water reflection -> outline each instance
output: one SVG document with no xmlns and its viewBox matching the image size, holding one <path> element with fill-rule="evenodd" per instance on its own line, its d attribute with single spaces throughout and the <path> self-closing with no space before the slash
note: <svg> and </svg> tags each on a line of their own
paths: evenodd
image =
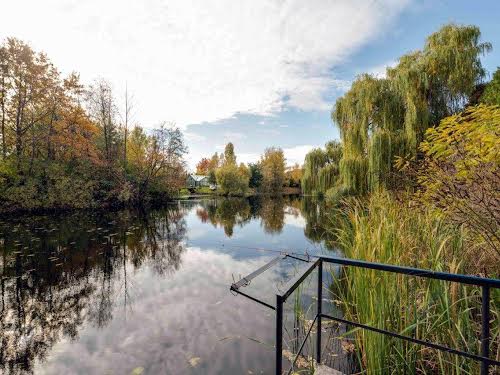
<svg viewBox="0 0 500 375">
<path fill-rule="evenodd" d="M 14 374 L 17 370 L 30 372 L 35 358 L 43 358 L 55 343 L 63 337 L 76 339 L 79 327 L 86 321 L 97 327 L 103 327 L 112 319 L 117 299 L 121 298 L 126 307 L 128 295 L 127 274 L 127 261 L 137 269 L 147 262 L 158 275 L 165 275 L 179 269 L 184 248 L 181 242 L 186 232 L 186 225 L 183 218 L 189 207 L 183 206 L 174 206 L 165 210 L 155 211 L 151 213 L 124 211 L 99 215 L 80 213 L 69 216 L 49 216 L 14 219 L 0 223 L 1 266 L 0 353 L 0 369 Z M 120 296 L 112 286 L 115 280 L 120 280 Z"/>
<path fill-rule="evenodd" d="M 215 227 L 222 227 L 227 237 L 231 237 L 235 226 L 242 227 L 252 219 L 258 218 L 265 233 L 272 234 L 280 234 L 285 224 L 285 214 L 290 214 L 296 217 L 300 216 L 300 211 L 301 199 L 294 196 L 285 196 L 267 197 L 238 198 L 216 199 L 211 199 L 203 200 L 196 212 L 201 221 L 205 223 L 209 222 Z"/>
<path fill-rule="evenodd" d="M 150 211 L 130 210 L 101 213 L 80 212 L 72 215 L 54 215 L 21 217 L 0 221 L 0 285 L 1 289 L 0 326 L 0 373 L 129 373 L 140 368 L 146 373 L 234 373 L 272 370 L 272 349 L 241 338 L 258 336 L 262 342 L 273 343 L 270 313 L 239 299 L 233 299 L 226 290 L 236 271 L 249 272 L 258 267 L 269 255 L 255 252 L 245 257 L 213 249 L 208 242 L 196 247 L 186 245 L 189 234 L 211 225 L 213 229 L 205 234 L 202 239 L 217 236 L 221 228 L 227 239 L 233 237 L 236 231 L 250 242 L 273 243 L 275 235 L 285 244 L 304 246 L 310 243 L 307 237 L 315 241 L 322 240 L 312 220 L 321 220 L 313 203 L 288 197 L 276 199 L 213 199 L 177 202 L 163 209 Z M 275 273 L 267 275 L 263 282 L 277 283 L 286 272 L 279 268 Z M 240 340 L 226 345 L 236 333 Z"/>
</svg>

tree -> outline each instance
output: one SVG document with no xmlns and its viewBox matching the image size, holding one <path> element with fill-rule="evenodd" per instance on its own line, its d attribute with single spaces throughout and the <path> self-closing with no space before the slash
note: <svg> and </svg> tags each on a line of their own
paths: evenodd
<svg viewBox="0 0 500 375">
<path fill-rule="evenodd" d="M 224 194 L 231 195 L 244 195 L 248 187 L 250 173 L 244 164 L 236 165 L 236 157 L 234 151 L 234 147 L 232 143 L 228 143 L 225 148 L 224 155 L 224 160 L 221 167 L 216 170 L 216 180 L 219 187 Z"/>
<path fill-rule="evenodd" d="M 261 166 L 259 163 L 250 163 L 249 166 L 249 171 L 250 175 L 249 182 L 249 187 L 254 188 L 260 188 L 262 183 L 263 178 Z"/>
<path fill-rule="evenodd" d="M 114 161 L 117 155 L 117 147 L 118 141 L 117 137 L 116 110 L 115 101 L 113 97 L 111 84 L 107 81 L 103 79 L 99 79 L 89 88 L 88 95 L 88 101 L 89 111 L 93 119 L 98 125 L 101 131 L 102 137 L 102 142 L 101 146 L 106 160 L 110 162 Z"/>
<path fill-rule="evenodd" d="M 410 53 L 401 57 L 396 67 L 387 69 L 387 78 L 380 79 L 366 74 L 360 76 L 345 95 L 337 100 L 331 117 L 339 127 L 343 143 L 343 154 L 339 166 L 342 182 L 346 189 L 360 194 L 397 183 L 397 176 L 392 165 L 397 156 L 408 157 L 415 157 L 426 130 L 430 127 L 437 125 L 441 119 L 459 112 L 468 101 L 486 74 L 479 58 L 491 49 L 490 43 L 480 43 L 480 30 L 474 26 L 457 26 L 450 23 L 428 37 L 423 50 Z"/>
<path fill-rule="evenodd" d="M 155 129 L 152 136 L 149 137 L 148 146 L 146 152 L 146 161 L 144 173 L 142 175 L 141 191 L 146 192 L 150 184 L 156 184 L 155 188 L 158 192 L 164 190 L 171 191 L 177 191 L 182 185 L 184 181 L 183 166 L 184 168 L 183 155 L 187 152 L 187 148 L 184 142 L 183 135 L 180 129 L 171 124 L 162 123 L 159 128 Z"/>
<path fill-rule="evenodd" d="M 493 76 L 493 79 L 487 84 L 483 93 L 480 99 L 480 102 L 489 105 L 496 105 L 500 106 L 500 67 L 498 67 Z"/>
<path fill-rule="evenodd" d="M 419 171 L 418 180 L 421 186 L 419 196 L 422 201 L 435 208 L 453 221 L 472 230 L 483 243 L 496 255 L 496 260 L 500 260 L 500 196 L 498 188 L 500 184 L 500 139 L 499 135 L 500 121 L 500 107 L 479 105 L 468 109 L 463 113 L 443 119 L 438 127 L 429 129 L 426 133 L 426 140 L 422 143 L 421 148 L 425 155 L 425 161 Z"/>
<path fill-rule="evenodd" d="M 131 141 L 129 135 L 132 108 L 131 97 L 127 89 L 125 95 L 125 110 L 120 123 L 116 120 L 118 113 L 110 84 L 102 78 L 86 89 L 75 72 L 63 77 L 44 53 L 34 51 L 29 45 L 15 38 L 7 38 L 0 46 L 0 210 L 88 207 L 103 203 L 123 203 L 131 198 L 142 199 L 173 193 L 184 181 L 184 164 L 182 156 L 186 149 L 179 129 L 163 126 L 148 135 L 139 128 L 134 129 Z M 126 165 L 130 157 L 132 166 Z"/>
<path fill-rule="evenodd" d="M 216 174 L 216 170 L 214 169 L 210 169 L 208 174 L 208 178 L 209 184 L 215 185 L 217 182 Z"/>
<path fill-rule="evenodd" d="M 2 142 L 2 159 L 5 160 L 7 156 L 7 140 L 6 138 L 7 134 L 6 130 L 7 112 L 7 108 L 8 94 L 11 88 L 9 69 L 10 65 L 8 59 L 8 53 L 6 48 L 2 45 L 0 48 L 0 107 L 1 115 L 0 124 L 0 135 Z"/>
<path fill-rule="evenodd" d="M 54 118 L 54 113 L 60 98 L 62 88 L 58 72 L 43 53 L 35 53 L 26 43 L 14 38 L 8 38 L 0 51 L 1 69 L 1 76 L 0 99 L 2 115 L 1 121 L 2 129 L 2 152 L 5 159 L 11 152 L 15 155 L 17 172 L 20 172 L 25 161 L 30 157 L 30 172 L 33 165 L 34 158 L 42 141 L 47 139 L 47 131 Z"/>
<path fill-rule="evenodd" d="M 233 164 L 226 164 L 216 170 L 216 179 L 218 186 L 223 194 L 230 195 L 244 195 L 248 187 L 248 174 L 240 168 Z"/>
<path fill-rule="evenodd" d="M 208 175 L 211 168 L 210 167 L 211 162 L 210 160 L 206 158 L 202 158 L 198 163 L 196 167 L 196 173 L 199 175 Z"/>
<path fill-rule="evenodd" d="M 212 157 L 211 156 L 208 173 L 209 179 L 209 183 L 214 185 L 217 183 L 216 178 L 216 171 L 218 167 L 219 169 L 220 163 L 221 165 L 219 156 L 217 152 L 216 151 Z"/>
<path fill-rule="evenodd" d="M 220 165 L 220 161 L 219 156 L 217 152 L 216 151 L 212 157 L 211 156 L 209 168 L 211 170 L 213 170 L 217 169 Z"/>
<path fill-rule="evenodd" d="M 331 141 L 325 145 L 325 151 L 319 148 L 311 150 L 306 156 L 304 166 L 304 172 L 302 178 L 302 189 L 305 194 L 316 195 L 326 193 L 327 190 L 333 188 L 339 188 L 339 164 L 342 157 L 342 145 L 336 141 Z"/>
<path fill-rule="evenodd" d="M 234 147 L 232 143 L 230 142 L 225 146 L 224 155 L 224 160 L 223 164 L 226 165 L 236 165 L 236 157 L 234 151 Z"/>
<path fill-rule="evenodd" d="M 262 185 L 265 191 L 272 193 L 278 193 L 282 191 L 285 180 L 285 159 L 283 149 L 272 147 L 266 149 L 263 156 L 262 155 L 260 163 L 261 165 L 263 178 Z"/>
<path fill-rule="evenodd" d="M 133 107 L 133 97 L 129 93 L 128 89 L 128 85 L 126 85 L 124 101 L 124 107 L 123 116 L 124 120 L 123 127 L 123 162 L 126 169 L 127 165 L 127 142 L 129 130 L 130 123 L 132 115 Z"/>
<path fill-rule="evenodd" d="M 292 187 L 301 187 L 301 183 L 303 174 L 303 168 L 297 163 L 291 167 L 287 168 L 285 175 L 286 181 L 286 185 Z"/>
</svg>

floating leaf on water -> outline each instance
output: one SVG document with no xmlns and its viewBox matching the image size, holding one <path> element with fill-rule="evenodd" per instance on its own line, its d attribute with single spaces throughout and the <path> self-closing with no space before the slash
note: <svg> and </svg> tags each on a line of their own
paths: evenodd
<svg viewBox="0 0 500 375">
<path fill-rule="evenodd" d="M 194 368 L 198 366 L 201 361 L 201 358 L 199 357 L 194 357 L 190 359 L 189 358 L 189 362 L 190 366 Z"/>
<path fill-rule="evenodd" d="M 135 368 L 134 368 L 130 374 L 131 375 L 139 375 L 143 374 L 144 370 L 144 368 L 142 367 L 137 367 Z"/>
<path fill-rule="evenodd" d="M 224 337 L 220 339 L 219 338 L 219 342 L 225 341 L 227 340 L 240 338 L 240 336 L 226 336 Z"/>
</svg>

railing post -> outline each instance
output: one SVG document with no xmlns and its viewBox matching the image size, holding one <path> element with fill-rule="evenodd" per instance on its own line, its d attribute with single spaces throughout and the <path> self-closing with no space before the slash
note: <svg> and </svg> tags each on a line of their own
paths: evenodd
<svg viewBox="0 0 500 375">
<path fill-rule="evenodd" d="M 283 300 L 281 295 L 276 295 L 276 326 L 275 359 L 276 364 L 275 365 L 276 370 L 275 373 L 277 375 L 282 375 L 282 353 L 283 331 Z"/>
<path fill-rule="evenodd" d="M 318 274 L 317 297 L 317 325 L 316 359 L 318 365 L 321 361 L 321 325 L 322 303 L 322 280 L 323 278 L 322 273 L 323 263 L 321 258 L 318 263 Z"/>
<path fill-rule="evenodd" d="M 481 356 L 484 357 L 489 358 L 489 344 L 490 334 L 489 330 L 490 310 L 490 290 L 489 286 L 482 286 L 482 324 L 481 347 Z M 481 365 L 481 375 L 487 375 L 489 368 L 489 363 L 482 360 Z"/>
</svg>

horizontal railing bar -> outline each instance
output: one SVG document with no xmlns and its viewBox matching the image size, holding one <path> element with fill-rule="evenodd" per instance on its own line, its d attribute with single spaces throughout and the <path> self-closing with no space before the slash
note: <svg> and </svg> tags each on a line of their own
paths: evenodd
<svg viewBox="0 0 500 375">
<path fill-rule="evenodd" d="M 422 340 L 416 339 L 389 331 L 369 326 L 359 323 L 340 318 L 335 317 L 325 314 L 321 314 L 322 317 L 346 324 L 383 334 L 400 339 L 418 344 L 435 349 L 457 355 L 465 357 L 481 362 L 486 362 L 493 365 L 500 365 L 500 362 L 492 359 L 454 349 L 441 345 Z"/>
<path fill-rule="evenodd" d="M 318 315 L 316 315 L 310 326 L 308 331 L 301 344 L 300 348 L 299 348 L 295 357 L 287 374 L 290 375 L 298 358 L 299 357 L 306 342 L 309 336 L 316 321 L 317 321 Z"/>
<path fill-rule="evenodd" d="M 310 262 L 310 260 L 301 258 L 290 254 L 288 253 L 287 252 L 287 257 L 291 258 L 305 262 Z"/>
<path fill-rule="evenodd" d="M 320 261 L 321 260 L 317 259 L 302 273 L 297 275 L 297 276 L 289 281 L 286 285 L 285 290 L 282 294 L 279 294 L 284 302 L 290 295 L 300 284 L 314 269 L 319 263 Z"/>
<path fill-rule="evenodd" d="M 239 290 L 235 289 L 231 286 L 230 290 L 235 292 L 247 298 L 269 308 L 273 310 L 276 310 L 275 306 L 273 306 L 252 296 L 243 292 L 242 292 Z"/>
<path fill-rule="evenodd" d="M 338 264 L 358 267 L 378 270 L 414 276 L 435 279 L 455 282 L 472 285 L 483 286 L 487 286 L 496 288 L 500 288 L 500 280 L 485 278 L 469 275 L 454 274 L 402 266 L 392 265 L 344 258 L 320 255 L 319 258 L 326 262 Z"/>
<path fill-rule="evenodd" d="M 287 256 L 288 255 L 281 255 L 276 257 L 256 270 L 245 277 L 244 277 L 237 282 L 232 284 L 231 288 L 234 290 L 238 290 L 240 287 L 248 285 L 248 284 L 251 280 L 270 268 L 275 264 L 281 260 L 286 258 Z"/>
</svg>

